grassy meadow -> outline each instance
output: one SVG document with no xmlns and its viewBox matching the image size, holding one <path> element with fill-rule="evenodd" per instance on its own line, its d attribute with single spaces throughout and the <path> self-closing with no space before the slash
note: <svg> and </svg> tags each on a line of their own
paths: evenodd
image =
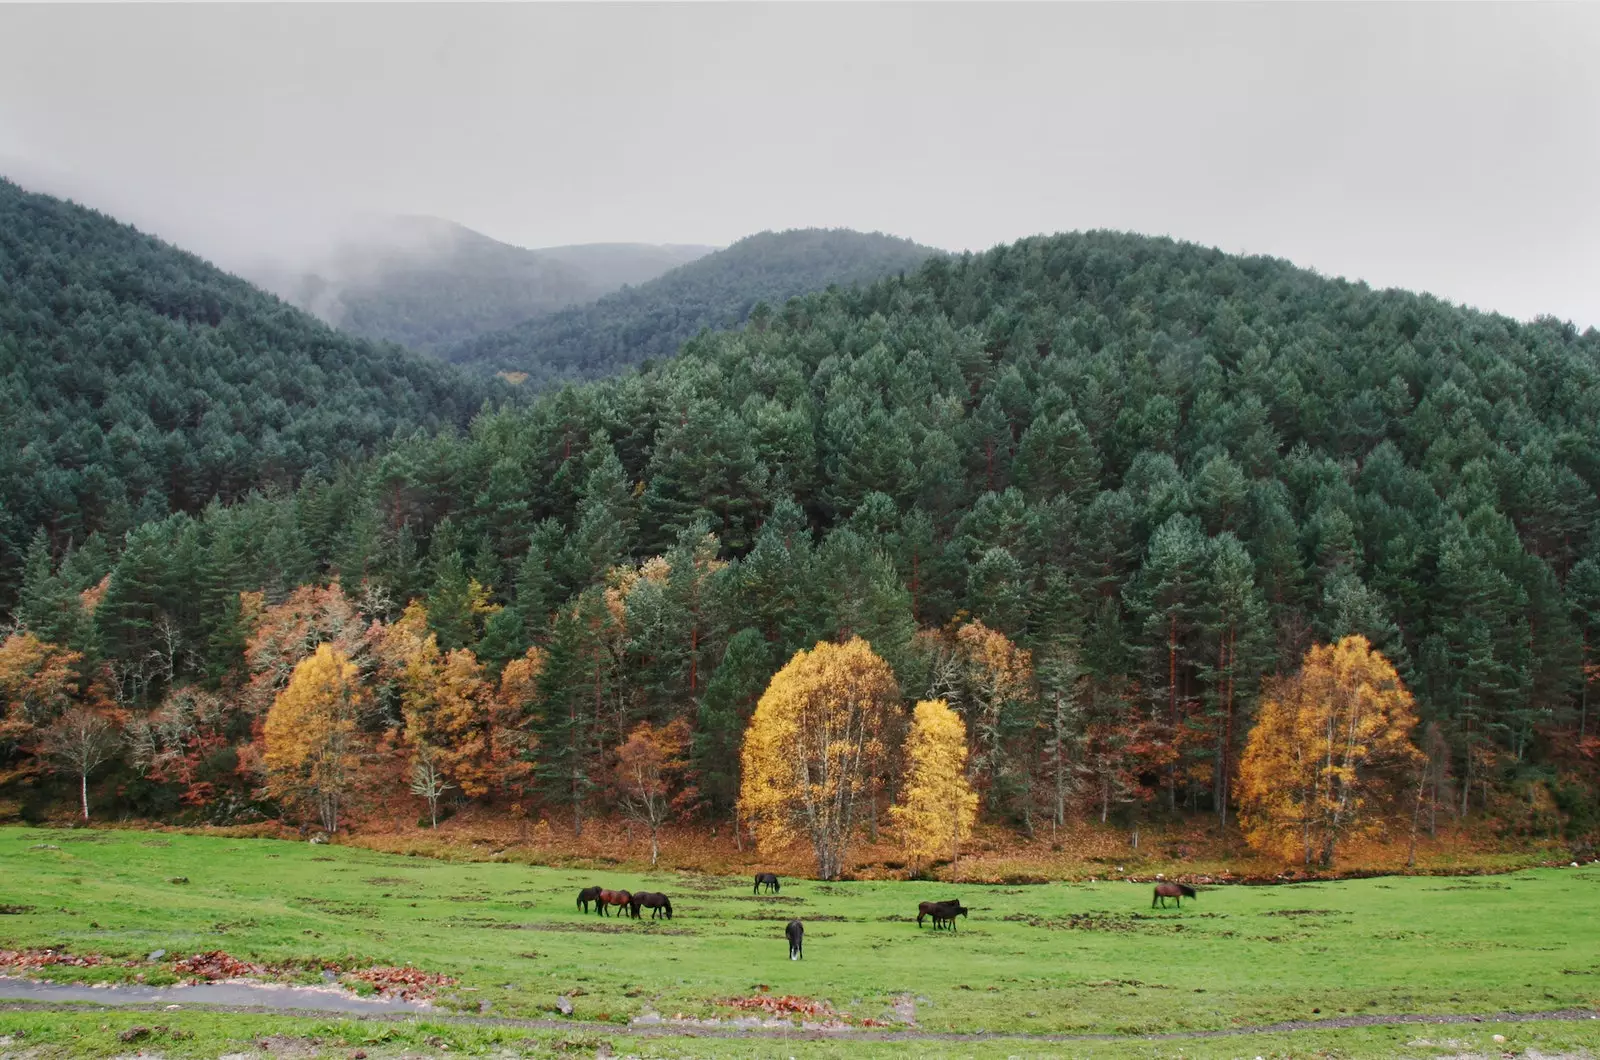
<svg viewBox="0 0 1600 1060">
<path fill-rule="evenodd" d="M 172 982 L 171 959 L 212 949 L 263 962 L 409 964 L 460 980 L 437 996 L 438 1015 L 478 1011 L 492 1017 L 554 1017 L 559 995 L 621 1049 L 635 1016 L 743 1016 L 720 1002 L 764 992 L 826 1000 L 841 1015 L 932 1032 L 1143 1034 L 1214 1030 L 1360 1014 L 1529 1012 L 1600 1006 L 1600 867 L 1528 870 L 1492 877 L 1395 877 L 1288 885 L 1208 887 L 1181 909 L 1150 910 L 1151 886 L 1114 881 L 1017 886 L 903 882 L 820 882 L 786 877 L 781 895 L 752 895 L 750 878 L 543 868 L 503 862 L 451 862 L 340 846 L 129 831 L 3 828 L 0 842 L 0 948 L 53 947 L 136 960 L 133 966 L 51 967 L 38 974 L 55 980 Z M 602 919 L 575 909 L 575 893 L 587 884 L 666 891 L 676 911 L 673 921 Z M 1419 1035 L 1419 1027 L 1303 1032 L 1295 1041 L 1344 1041 L 1345 1053 L 1382 1055 L 1412 1040 L 1439 1038 L 1460 1044 L 1481 1027 Z M 73 1019 L 97 1029 L 113 1017 L 0 1012 L 0 1035 L 26 1024 L 36 1044 L 70 1033 Z M 757 1042 L 663 1039 L 649 1045 L 660 1055 L 778 1055 Z M 953 934 L 914 924 L 918 900 L 958 896 L 973 910 Z M 1600 1048 L 1600 1033 L 1580 1024 L 1544 1024 L 1536 1032 L 1563 1049 L 1566 1037 Z M 791 917 L 807 922 L 805 961 L 790 963 L 781 931 Z M 807 1045 L 808 1055 L 868 1055 L 898 1046 L 851 1043 Z M 1183 1045 L 1183 1055 L 1243 1055 L 1242 1038 Z M 1177 1046 L 1095 1045 L 1093 1055 L 1159 1055 L 1175 1055 Z M 475 1030 L 485 1048 L 527 1038 L 527 1032 Z M 918 1055 L 989 1055 L 931 1041 Z M 178 1055 L 190 1047 L 170 1042 L 153 1048 Z"/>
</svg>

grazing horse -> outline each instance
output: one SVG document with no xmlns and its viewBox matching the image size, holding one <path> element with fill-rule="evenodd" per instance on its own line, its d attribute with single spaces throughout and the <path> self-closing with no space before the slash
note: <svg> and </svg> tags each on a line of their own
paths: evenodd
<svg viewBox="0 0 1600 1060">
<path fill-rule="evenodd" d="M 947 924 L 954 930 L 954 921 L 956 916 L 968 916 L 968 909 L 960 905 L 959 899 L 942 901 L 920 903 L 917 921 L 920 928 L 924 917 L 931 917 L 935 928 L 937 929 Z"/>
<path fill-rule="evenodd" d="M 639 918 L 641 907 L 652 909 L 652 919 L 656 919 L 664 913 L 667 919 L 672 919 L 673 913 L 670 899 L 664 894 L 656 892 L 635 892 L 630 903 L 631 913 L 634 918 Z"/>
<path fill-rule="evenodd" d="M 606 916 L 607 905 L 621 908 L 631 907 L 632 895 L 627 890 L 617 891 L 602 889 L 595 898 L 598 915 Z"/>
<path fill-rule="evenodd" d="M 789 944 L 790 960 L 802 960 L 802 949 L 804 929 L 801 920 L 791 920 L 786 927 L 785 934 Z"/>
<path fill-rule="evenodd" d="M 1180 909 L 1182 897 L 1197 898 L 1197 893 L 1195 889 L 1185 884 L 1168 882 L 1163 882 L 1155 885 L 1152 901 L 1152 908 L 1156 908 L 1159 901 L 1161 908 L 1165 908 L 1165 898 L 1175 898 Z"/>
<path fill-rule="evenodd" d="M 580 891 L 577 897 L 577 905 L 583 912 L 588 913 L 590 903 L 597 902 L 602 889 L 598 886 L 591 886 Z"/>
<path fill-rule="evenodd" d="M 769 892 L 776 893 L 780 890 L 779 878 L 773 873 L 769 872 L 756 873 L 754 880 L 755 884 L 753 893 L 759 894 L 763 886 L 767 887 Z"/>
</svg>

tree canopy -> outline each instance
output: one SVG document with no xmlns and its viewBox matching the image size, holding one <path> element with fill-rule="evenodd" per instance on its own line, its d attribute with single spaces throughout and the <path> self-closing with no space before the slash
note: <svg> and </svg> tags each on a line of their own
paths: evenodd
<svg viewBox="0 0 1600 1060">
<path fill-rule="evenodd" d="M 1237 808 L 1240 760 L 1267 678 L 1297 671 L 1310 646 L 1359 635 L 1391 662 L 1427 731 L 1429 812 L 1502 817 L 1508 830 L 1557 828 L 1527 809 L 1556 798 L 1571 829 L 1596 821 L 1595 648 L 1600 632 L 1600 336 L 1545 319 L 1526 323 L 1169 240 L 1100 232 L 1029 239 L 978 255 L 933 259 L 906 277 L 797 297 L 733 330 L 699 335 L 650 371 L 560 389 L 477 416 L 468 431 L 405 436 L 376 457 L 306 474 L 295 487 L 147 519 L 116 538 L 32 537 L 33 517 L 5 509 L 22 550 L 15 617 L 43 642 L 80 656 L 78 688 L 97 680 L 132 711 L 156 710 L 177 689 L 280 688 L 293 645 L 334 639 L 354 650 L 370 622 L 393 623 L 410 601 L 423 601 L 440 651 L 470 650 L 486 686 L 532 646 L 544 653 L 519 712 L 539 796 L 583 819 L 610 804 L 599 779 L 637 724 L 688 723 L 690 773 L 708 814 L 731 814 L 742 783 L 735 752 L 772 676 L 801 650 L 863 638 L 889 669 L 903 702 L 946 698 L 966 723 L 974 781 L 988 820 L 1030 832 L 1074 801 L 1107 821 Z M 249 725 L 218 730 L 243 749 Z"/>
</svg>

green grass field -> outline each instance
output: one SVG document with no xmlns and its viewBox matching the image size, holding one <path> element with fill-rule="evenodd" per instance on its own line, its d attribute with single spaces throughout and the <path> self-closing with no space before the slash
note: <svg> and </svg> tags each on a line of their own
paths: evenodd
<svg viewBox="0 0 1600 1060">
<path fill-rule="evenodd" d="M 1600 1006 L 1600 867 L 1536 870 L 1495 877 L 1426 877 L 1207 889 L 1179 910 L 1151 911 L 1149 885 L 1116 883 L 998 886 L 786 880 L 781 896 L 752 896 L 750 879 L 559 870 L 506 863 L 456 863 L 307 844 L 135 832 L 0 828 L 0 948 L 63 946 L 75 953 L 140 958 L 159 948 L 171 957 L 216 949 L 270 963 L 324 957 L 416 966 L 461 980 L 439 997 L 440 1012 L 484 1010 L 488 1016 L 550 1018 L 559 995 L 572 994 L 573 1014 L 625 1049 L 629 1019 L 645 1014 L 737 1017 L 718 1001 L 761 991 L 826 999 L 840 1013 L 899 1024 L 910 1010 L 921 1031 L 1142 1034 L 1222 1029 L 1359 1014 L 1532 1012 Z M 1410 1041 L 1437 1038 L 1470 1049 L 1481 1027 L 1331 1030 L 1205 1043 L 1074 1045 L 1068 1055 L 1268 1055 L 1281 1037 L 1350 1055 L 1385 1055 Z M 670 922 L 606 920 L 575 910 L 575 892 L 588 883 L 668 892 L 678 915 Z M 0 1012 L 0 1034 L 23 1029 L 34 1044 L 71 1042 L 75 1019 L 90 1029 L 110 1024 L 100 1016 Z M 659 1055 L 801 1055 L 787 1044 L 654 1040 L 647 1051 Z M 973 911 L 954 934 L 916 927 L 917 901 L 959 895 Z M 50 968 L 56 980 L 172 980 L 170 966 L 157 961 L 136 967 Z M 1537 1028 L 1544 1051 L 1600 1046 L 1600 1034 L 1585 1025 Z M 805 1046 L 806 1055 L 886 1055 L 905 1047 L 852 1042 Z M 484 1048 L 544 1039 L 521 1032 L 459 1027 L 450 1034 L 481 1036 Z M 790 963 L 781 929 L 791 917 L 806 921 L 806 960 Z M 916 1055 L 990 1055 L 991 1049 L 925 1042 Z M 1019 1048 L 995 1042 L 1000 1055 L 1062 1055 L 1060 1046 Z M 199 1047 L 175 1042 L 151 1047 L 175 1055 Z"/>
</svg>

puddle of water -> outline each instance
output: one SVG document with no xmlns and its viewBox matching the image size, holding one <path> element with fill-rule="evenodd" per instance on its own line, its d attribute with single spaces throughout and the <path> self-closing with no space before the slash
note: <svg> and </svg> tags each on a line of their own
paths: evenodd
<svg viewBox="0 0 1600 1060">
<path fill-rule="evenodd" d="M 156 1004 L 227 1006 L 310 1010 L 349 1013 L 385 1013 L 426 1011 L 431 1007 L 425 1003 L 379 998 L 362 998 L 340 991 L 314 987 L 240 983 L 215 983 L 158 987 L 132 985 L 107 987 L 39 982 L 0 975 L 0 999 L 49 1002 L 90 1002 L 107 1005 Z"/>
</svg>

